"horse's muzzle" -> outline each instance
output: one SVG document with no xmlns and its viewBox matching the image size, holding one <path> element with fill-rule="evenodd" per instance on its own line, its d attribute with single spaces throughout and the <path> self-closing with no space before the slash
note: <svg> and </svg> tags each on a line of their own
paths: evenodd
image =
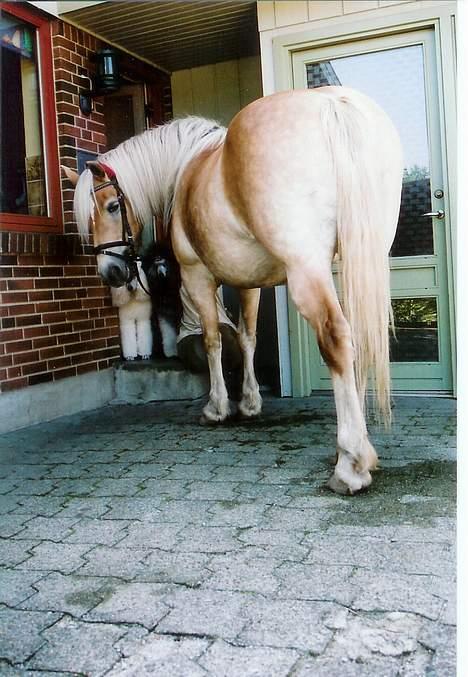
<svg viewBox="0 0 468 677">
<path fill-rule="evenodd" d="M 106 261 L 105 265 L 99 267 L 99 272 L 105 284 L 116 288 L 121 287 L 128 283 L 131 279 L 132 275 L 128 265 L 125 261 L 112 260 Z"/>
</svg>

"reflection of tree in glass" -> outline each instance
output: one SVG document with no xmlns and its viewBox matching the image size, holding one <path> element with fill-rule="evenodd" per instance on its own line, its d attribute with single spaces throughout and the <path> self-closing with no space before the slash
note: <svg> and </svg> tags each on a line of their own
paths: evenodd
<svg viewBox="0 0 468 677">
<path fill-rule="evenodd" d="M 430 176 L 429 168 L 416 165 L 411 166 L 413 167 L 407 168 L 405 167 L 403 171 L 403 182 L 408 182 L 420 180 L 429 178 Z"/>
<path fill-rule="evenodd" d="M 393 302 L 394 322 L 396 327 L 437 327 L 437 311 L 436 300 L 432 298 L 426 299 L 398 299 Z"/>
</svg>

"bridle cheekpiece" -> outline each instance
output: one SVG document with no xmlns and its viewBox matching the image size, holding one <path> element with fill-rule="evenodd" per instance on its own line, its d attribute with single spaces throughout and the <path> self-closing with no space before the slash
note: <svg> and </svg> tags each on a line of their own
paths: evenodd
<svg viewBox="0 0 468 677">
<path fill-rule="evenodd" d="M 119 204 L 122 227 L 122 239 L 104 243 L 94 246 L 93 251 L 95 255 L 105 255 L 120 259 L 124 261 L 127 267 L 128 272 L 127 287 L 135 277 L 141 288 L 149 295 L 151 295 L 142 282 L 137 262 L 141 262 L 141 257 L 137 255 L 133 236 L 128 219 L 125 196 L 119 185 L 115 171 L 110 167 L 103 163 L 98 163 L 102 169 L 109 178 L 109 180 L 93 188 L 93 192 L 96 193 L 104 188 L 111 187 L 116 191 L 117 199 Z M 110 251 L 114 247 L 126 247 L 126 251 L 122 253 Z"/>
</svg>

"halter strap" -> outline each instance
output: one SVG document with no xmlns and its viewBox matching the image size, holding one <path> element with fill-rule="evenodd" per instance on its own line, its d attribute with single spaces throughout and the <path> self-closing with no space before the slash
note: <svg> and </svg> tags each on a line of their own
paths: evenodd
<svg viewBox="0 0 468 677">
<path fill-rule="evenodd" d="M 108 253 L 103 251 L 106 249 L 120 246 L 127 246 L 127 242 L 123 240 L 116 240 L 118 241 L 113 241 L 98 245 L 93 248 L 95 254 L 102 253 Z M 115 253 L 109 253 L 120 258 L 125 258 L 123 255 Z"/>
<path fill-rule="evenodd" d="M 108 181 L 98 185 L 97 187 L 93 188 L 93 192 L 95 193 L 101 190 L 102 189 L 109 187 L 114 187 L 115 185 L 113 181 L 111 180 L 109 181 Z"/>
<path fill-rule="evenodd" d="M 128 219 L 125 196 L 119 185 L 115 171 L 110 167 L 103 163 L 99 163 L 101 167 L 110 179 L 110 180 L 103 183 L 93 188 L 93 192 L 95 193 L 107 187 L 113 187 L 116 192 L 120 210 L 122 226 L 122 239 L 101 244 L 94 247 L 93 250 L 96 255 L 102 254 L 121 259 L 126 263 L 129 271 L 132 276 L 129 281 L 136 277 L 139 284 L 146 294 L 150 296 L 150 293 L 143 284 L 141 278 L 138 267 L 137 262 L 141 261 L 141 257 L 136 254 L 133 236 Z M 127 251 L 123 254 L 116 252 L 108 251 L 108 249 L 120 246 L 127 247 Z"/>
</svg>

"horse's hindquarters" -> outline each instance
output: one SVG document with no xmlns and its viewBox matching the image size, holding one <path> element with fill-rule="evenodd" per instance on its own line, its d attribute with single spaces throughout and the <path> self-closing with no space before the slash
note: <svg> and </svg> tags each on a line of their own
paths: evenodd
<svg viewBox="0 0 468 677">
<path fill-rule="evenodd" d="M 231 186 L 230 197 L 236 212 L 248 226 L 251 234 L 274 256 L 288 266 L 301 259 L 303 263 L 314 258 L 318 245 L 320 260 L 322 241 L 327 251 L 326 258 L 331 262 L 335 241 L 336 187 L 332 161 L 320 125 L 320 108 L 316 97 L 309 97 L 302 92 L 292 92 L 259 100 L 242 111 L 235 119 L 229 129 L 223 154 L 223 172 L 225 185 Z"/>
</svg>

